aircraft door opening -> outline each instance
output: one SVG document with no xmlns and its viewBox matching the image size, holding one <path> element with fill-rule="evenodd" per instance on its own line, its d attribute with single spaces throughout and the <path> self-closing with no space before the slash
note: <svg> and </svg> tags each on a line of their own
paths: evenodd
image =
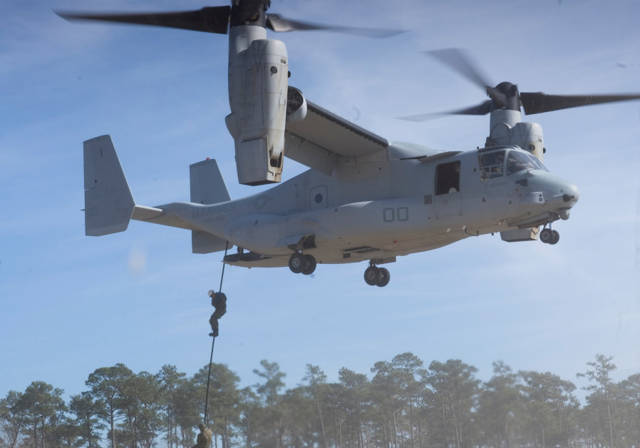
<svg viewBox="0 0 640 448">
<path fill-rule="evenodd" d="M 454 161 L 437 165 L 435 179 L 435 196 L 434 201 L 436 216 L 438 218 L 461 215 L 462 209 L 462 205 L 460 187 L 460 183 L 461 161 Z"/>
<path fill-rule="evenodd" d="M 312 209 L 326 208 L 328 205 L 328 187 L 325 185 L 321 185 L 315 187 L 310 190 L 309 199 L 309 208 Z"/>
</svg>

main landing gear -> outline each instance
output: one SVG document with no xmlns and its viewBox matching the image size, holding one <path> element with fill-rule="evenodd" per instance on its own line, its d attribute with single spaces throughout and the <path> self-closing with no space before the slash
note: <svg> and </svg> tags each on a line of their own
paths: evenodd
<svg viewBox="0 0 640 448">
<path fill-rule="evenodd" d="M 371 263 L 369 267 L 365 270 L 364 274 L 364 278 L 365 282 L 369 285 L 374 286 L 384 287 L 389 283 L 390 279 L 390 272 L 385 268 L 378 268 L 375 264 Z"/>
<path fill-rule="evenodd" d="M 297 253 L 292 254 L 290 258 L 288 263 L 290 270 L 294 273 L 302 273 L 306 275 L 310 275 L 315 271 L 317 264 L 315 257 L 311 255 L 305 255 L 299 252 L 295 252 Z"/>
<path fill-rule="evenodd" d="M 550 244 L 553 245 L 557 244 L 560 238 L 560 237 L 559 233 L 555 230 L 550 229 L 552 228 L 544 228 L 540 233 L 540 241 L 546 244 Z"/>
</svg>

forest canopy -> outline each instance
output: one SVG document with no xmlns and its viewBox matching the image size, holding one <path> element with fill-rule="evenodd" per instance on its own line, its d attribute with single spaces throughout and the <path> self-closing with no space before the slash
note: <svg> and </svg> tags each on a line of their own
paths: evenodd
<svg viewBox="0 0 640 448">
<path fill-rule="evenodd" d="M 514 371 L 503 362 L 493 362 L 493 375 L 484 383 L 476 377 L 477 368 L 460 360 L 433 361 L 427 365 L 413 353 L 401 353 L 391 360 L 375 362 L 368 375 L 343 368 L 338 371 L 338 382 L 328 382 L 326 375 L 319 366 L 308 364 L 301 384 L 287 389 L 284 382 L 285 374 L 277 363 L 263 360 L 254 371 L 259 380 L 254 386 L 240 387 L 240 378 L 224 364 L 212 364 L 208 424 L 214 435 L 213 447 L 262 447 L 291 448 L 440 447 L 444 448 L 592 446 L 597 447 L 640 447 L 640 372 L 616 383 L 611 374 L 616 368 L 611 357 L 598 355 L 577 374 L 586 384 L 583 403 L 578 398 L 575 384 L 550 372 Z M 123 364 L 98 368 L 87 376 L 86 390 L 65 400 L 61 389 L 41 381 L 34 381 L 22 392 L 10 391 L 0 401 L 0 447 L 66 447 L 111 448 L 192 447 L 197 427 L 203 418 L 205 392 L 209 364 L 190 376 L 171 365 L 165 365 L 156 373 L 134 372 Z"/>
</svg>

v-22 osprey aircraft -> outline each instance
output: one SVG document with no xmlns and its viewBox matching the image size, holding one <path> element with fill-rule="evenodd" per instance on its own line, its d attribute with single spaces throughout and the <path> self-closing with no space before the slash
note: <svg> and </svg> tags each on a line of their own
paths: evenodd
<svg viewBox="0 0 640 448">
<path fill-rule="evenodd" d="M 377 36 L 392 35 L 392 31 L 330 26 L 288 19 L 276 14 L 267 14 L 269 0 L 234 0 L 232 5 L 180 12 L 131 14 L 58 13 L 69 20 L 93 20 L 163 26 L 224 34 L 229 33 L 229 97 L 231 112 L 225 121 L 234 140 L 239 181 L 250 186 L 280 181 L 284 155 L 307 166 L 311 169 L 266 191 L 246 198 L 231 200 L 215 160 L 206 160 L 190 165 L 190 201 L 150 206 L 135 203 L 109 135 L 84 141 L 85 226 L 87 235 L 96 236 L 125 231 L 131 219 L 192 230 L 192 253 L 225 252 L 224 263 L 246 267 L 289 267 L 293 273 L 312 274 L 319 264 L 369 261 L 363 277 L 368 285 L 386 286 L 391 278 L 388 270 L 380 265 L 394 262 L 398 256 L 435 249 L 471 236 L 498 233 L 507 242 L 539 240 L 547 244 L 556 244 L 561 236 L 550 224 L 566 218 L 580 197 L 577 186 L 549 172 L 542 161 L 545 150 L 541 125 L 522 121 L 522 108 L 527 115 L 584 105 L 638 99 L 640 95 L 549 95 L 539 92 L 520 92 L 515 84 L 506 81 L 493 87 L 462 51 L 450 48 L 429 53 L 483 89 L 489 99 L 478 105 L 451 112 L 468 115 L 490 115 L 490 131 L 483 147 L 469 151 L 435 151 L 416 144 L 393 143 L 307 100 L 301 91 L 288 85 L 288 59 L 284 42 L 267 38 L 266 32 L 319 29 Z M 419 115 L 404 118 L 419 121 L 428 115 Z M 227 255 L 228 247 L 237 246 L 237 251 Z"/>
</svg>

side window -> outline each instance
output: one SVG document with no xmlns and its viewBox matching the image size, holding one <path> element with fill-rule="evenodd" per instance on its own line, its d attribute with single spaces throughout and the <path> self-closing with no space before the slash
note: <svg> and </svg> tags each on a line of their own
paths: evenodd
<svg viewBox="0 0 640 448">
<path fill-rule="evenodd" d="M 479 158 L 481 174 L 482 179 L 488 179 L 503 176 L 504 172 L 504 165 L 505 151 L 504 151 L 489 152 L 491 153 L 481 154 Z"/>
<path fill-rule="evenodd" d="M 448 194 L 449 193 L 459 192 L 460 188 L 459 186 L 460 182 L 460 161 L 441 164 L 436 167 L 436 195 Z"/>
</svg>

